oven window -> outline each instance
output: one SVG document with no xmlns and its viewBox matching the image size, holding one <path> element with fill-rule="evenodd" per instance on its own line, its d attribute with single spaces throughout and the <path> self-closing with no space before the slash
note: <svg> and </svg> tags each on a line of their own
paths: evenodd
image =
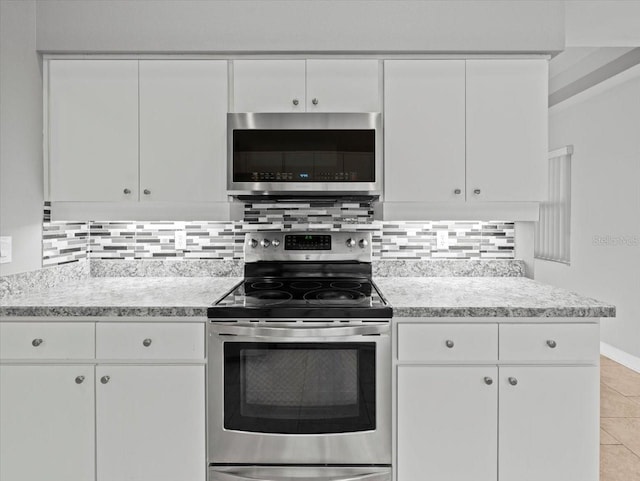
<svg viewBox="0 0 640 481">
<path fill-rule="evenodd" d="M 267 130 L 257 129 L 241 130 L 233 130 L 233 181 L 238 182 L 375 182 L 375 130 Z"/>
<path fill-rule="evenodd" d="M 301 434 L 341 433 L 374 430 L 376 426 L 375 365 L 375 343 L 266 343 L 226 342 L 224 348 L 224 429 L 264 433 Z"/>
</svg>

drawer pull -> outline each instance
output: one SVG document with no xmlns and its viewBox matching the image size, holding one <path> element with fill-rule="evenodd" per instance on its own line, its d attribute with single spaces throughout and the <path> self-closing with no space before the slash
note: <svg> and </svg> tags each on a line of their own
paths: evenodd
<svg viewBox="0 0 640 481">
<path fill-rule="evenodd" d="M 555 340 L 547 340 L 546 343 L 547 344 L 549 348 L 556 348 L 557 344 Z"/>
<path fill-rule="evenodd" d="M 509 384 L 513 386 L 515 386 L 519 383 L 518 382 L 517 378 L 513 377 L 509 377 L 508 380 Z"/>
<path fill-rule="evenodd" d="M 43 343 L 43 339 L 37 338 L 35 339 L 33 339 L 32 344 L 33 347 L 37 347 L 41 345 Z"/>
<path fill-rule="evenodd" d="M 101 378 L 100 380 L 102 384 L 107 384 L 109 382 L 110 378 L 110 376 L 106 375 L 102 377 Z"/>
<path fill-rule="evenodd" d="M 454 342 L 451 340 L 446 340 L 445 343 L 446 347 L 449 348 L 453 348 L 454 346 Z"/>
<path fill-rule="evenodd" d="M 148 347 L 152 344 L 152 339 L 148 338 L 147 338 L 143 340 L 143 346 Z"/>
<path fill-rule="evenodd" d="M 486 385 L 491 385 L 493 384 L 493 380 L 492 378 L 487 376 L 488 377 L 484 377 L 484 381 Z"/>
<path fill-rule="evenodd" d="M 75 383 L 78 384 L 82 384 L 85 379 L 85 377 L 81 375 L 75 378 Z"/>
</svg>

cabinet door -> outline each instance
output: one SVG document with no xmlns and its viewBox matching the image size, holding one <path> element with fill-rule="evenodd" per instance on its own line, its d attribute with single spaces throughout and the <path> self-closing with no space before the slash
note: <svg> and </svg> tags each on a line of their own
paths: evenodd
<svg viewBox="0 0 640 481">
<path fill-rule="evenodd" d="M 97 480 L 105 481 L 205 481 L 205 437 L 204 366 L 98 366 L 96 372 Z"/>
<path fill-rule="evenodd" d="M 227 93 L 227 62 L 207 60 L 149 60 L 140 62 L 140 200 L 165 201 L 224 201 L 226 197 L 226 115 L 228 106 Z"/>
<path fill-rule="evenodd" d="M 597 481 L 599 474 L 599 381 L 598 368 L 594 366 L 568 367 L 549 366 L 545 367 L 500 367 L 499 462 L 500 481 Z"/>
<path fill-rule="evenodd" d="M 434 201 L 465 202 L 465 65 L 463 60 L 385 60 L 385 127 L 385 201 Z"/>
<path fill-rule="evenodd" d="M 234 60 L 233 65 L 234 89 L 234 112 L 305 112 L 305 60 Z"/>
<path fill-rule="evenodd" d="M 50 60 L 49 65 L 49 165 L 50 199 L 54 201 L 115 201 L 138 200 L 138 62 L 134 60 Z"/>
<path fill-rule="evenodd" d="M 88 481 L 94 479 L 95 470 L 94 455 L 94 367 L 86 365 L 70 366 L 39 365 L 21 366 L 3 364 L 0 368 L 0 478 L 4 481 Z"/>
<path fill-rule="evenodd" d="M 398 366 L 398 432 L 397 481 L 435 480 L 440 481 L 497 481 L 497 382 L 497 370 L 496 366 L 480 367 L 464 367 Z"/>
<path fill-rule="evenodd" d="M 306 107 L 308 112 L 380 112 L 379 69 L 379 60 L 328 59 L 330 60 L 307 60 L 306 68 L 307 80 L 307 92 Z"/>
<path fill-rule="evenodd" d="M 540 201 L 545 199 L 548 141 L 547 123 L 548 111 L 548 64 L 546 60 L 506 60 L 470 60 L 466 62 L 467 82 L 467 128 L 466 132 L 467 158 L 467 198 L 476 201 Z"/>
</svg>

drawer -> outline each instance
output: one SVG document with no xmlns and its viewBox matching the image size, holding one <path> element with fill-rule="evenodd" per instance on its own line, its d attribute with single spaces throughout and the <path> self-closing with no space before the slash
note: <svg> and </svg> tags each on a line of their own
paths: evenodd
<svg viewBox="0 0 640 481">
<path fill-rule="evenodd" d="M 499 354 L 500 360 L 516 361 L 597 361 L 599 354 L 599 324 L 502 324 L 500 328 L 500 337 Z"/>
<path fill-rule="evenodd" d="M 98 323 L 96 327 L 96 357 L 102 359 L 204 359 L 204 325 L 200 323 Z"/>
<path fill-rule="evenodd" d="M 74 322 L 70 323 L 48 322 L 0 322 L 0 359 L 93 359 L 95 351 L 94 338 L 94 323 Z"/>
<path fill-rule="evenodd" d="M 398 325 L 398 360 L 403 361 L 496 361 L 498 353 L 498 329 L 496 324 L 413 324 L 406 323 Z"/>
</svg>

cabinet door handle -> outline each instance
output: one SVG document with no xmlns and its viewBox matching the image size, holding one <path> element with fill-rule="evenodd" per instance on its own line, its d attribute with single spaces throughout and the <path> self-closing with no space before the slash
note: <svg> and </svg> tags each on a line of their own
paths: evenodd
<svg viewBox="0 0 640 481">
<path fill-rule="evenodd" d="M 483 378 L 486 385 L 492 385 L 493 383 L 493 379 L 491 377 L 487 376 Z"/>
<path fill-rule="evenodd" d="M 509 384 L 513 386 L 515 386 L 519 383 L 518 382 L 517 378 L 513 377 L 509 377 L 508 380 Z"/>
<path fill-rule="evenodd" d="M 146 195 L 150 195 L 151 193 L 152 192 L 148 189 L 144 189 L 143 193 Z"/>
<path fill-rule="evenodd" d="M 81 375 L 80 375 L 75 378 L 75 383 L 78 384 L 82 384 L 85 379 L 85 377 Z"/>
<path fill-rule="evenodd" d="M 128 188 L 126 188 L 123 190 L 124 194 L 128 195 L 131 194 L 131 190 Z"/>
<path fill-rule="evenodd" d="M 102 376 L 100 380 L 102 384 L 107 384 L 110 380 L 110 376 L 106 375 L 104 376 Z"/>
<path fill-rule="evenodd" d="M 547 344 L 549 348 L 556 348 L 557 344 L 555 340 L 547 340 L 546 343 Z"/>
<path fill-rule="evenodd" d="M 143 346 L 148 347 L 152 344 L 152 339 L 148 338 L 147 338 L 143 340 Z"/>
<path fill-rule="evenodd" d="M 479 189 L 474 189 L 473 193 L 476 195 L 480 195 L 481 194 L 481 190 Z"/>
<path fill-rule="evenodd" d="M 296 98 L 295 97 L 292 101 L 293 105 L 295 106 L 299 105 L 299 100 Z"/>
<path fill-rule="evenodd" d="M 312 104 L 314 105 L 318 105 L 319 102 L 317 98 L 313 98 L 312 100 Z"/>
<path fill-rule="evenodd" d="M 446 347 L 449 348 L 453 348 L 454 346 L 454 341 L 450 340 L 446 340 L 445 343 Z"/>
<path fill-rule="evenodd" d="M 33 339 L 31 344 L 32 344 L 33 347 L 37 347 L 41 345 L 44 342 L 43 339 L 39 338 L 35 338 L 37 339 Z"/>
<path fill-rule="evenodd" d="M 456 195 L 460 195 L 462 191 L 460 190 L 462 189 L 457 188 L 454 190 L 454 194 Z"/>
</svg>

